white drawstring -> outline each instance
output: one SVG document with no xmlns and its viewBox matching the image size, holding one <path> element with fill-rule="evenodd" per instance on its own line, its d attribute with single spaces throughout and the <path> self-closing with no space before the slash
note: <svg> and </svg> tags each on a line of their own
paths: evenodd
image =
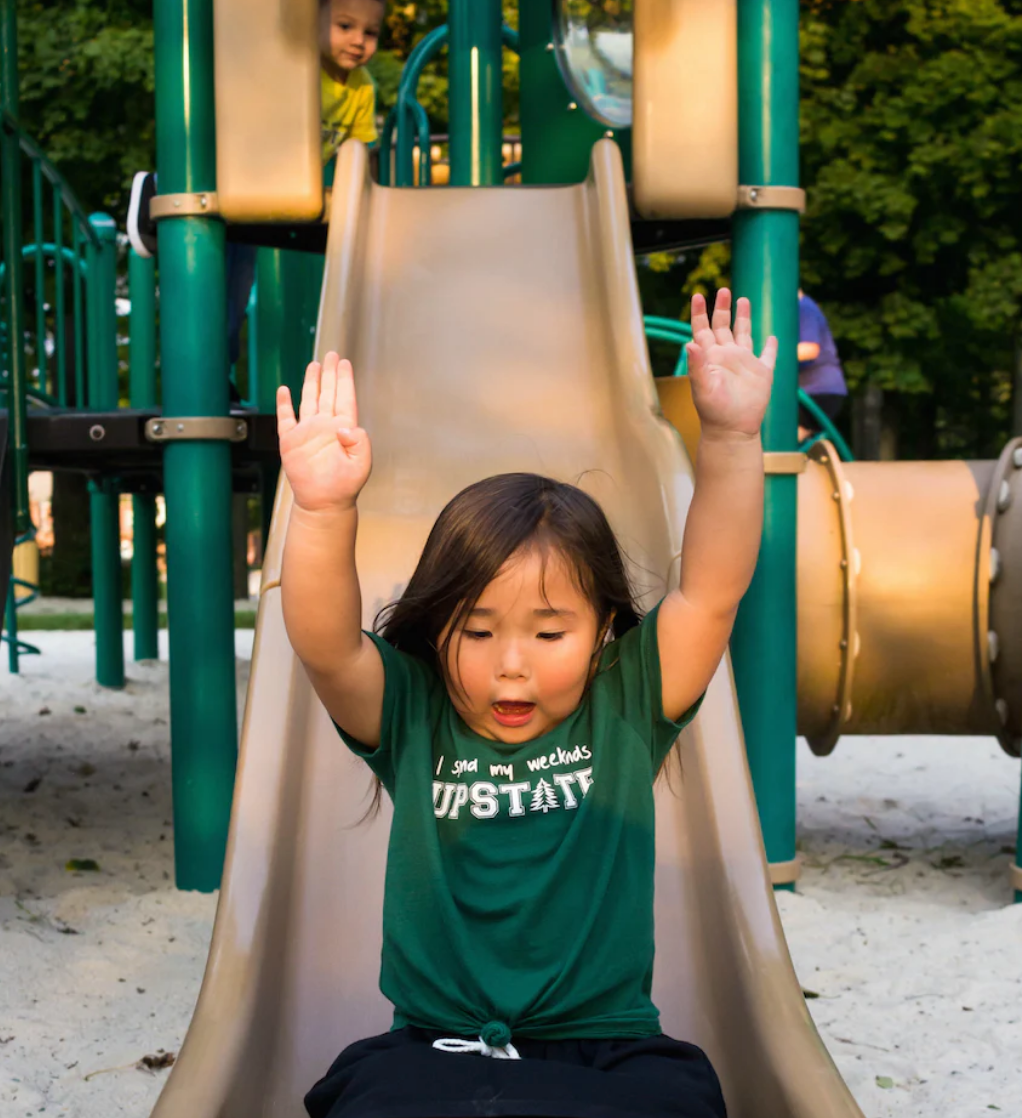
<svg viewBox="0 0 1022 1118">
<path fill-rule="evenodd" d="M 492 1058 L 517 1060 L 521 1058 L 515 1046 L 509 1042 L 502 1046 L 490 1046 L 481 1037 L 476 1041 L 457 1038 L 445 1038 L 434 1040 L 432 1047 L 439 1050 L 456 1054 L 473 1053 Z"/>
</svg>

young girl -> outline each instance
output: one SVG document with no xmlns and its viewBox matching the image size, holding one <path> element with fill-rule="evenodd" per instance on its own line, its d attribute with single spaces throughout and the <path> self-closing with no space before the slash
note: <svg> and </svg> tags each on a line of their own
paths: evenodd
<svg viewBox="0 0 1022 1118">
<path fill-rule="evenodd" d="M 358 425 L 351 367 L 334 353 L 308 367 L 297 420 L 286 387 L 277 396 L 281 457 L 294 499 L 283 559 L 283 612 L 291 642 L 344 741 L 376 774 L 394 804 L 386 879 L 381 989 L 395 1007 L 393 1031 L 347 1047 L 304 1101 L 311 1118 L 429 1118 L 477 1115 L 619 1116 L 628 1114 L 715 1118 L 726 1113 L 717 1077 L 701 1049 L 663 1035 L 650 995 L 653 963 L 654 779 L 681 728 L 692 718 L 726 648 L 736 611 L 753 571 L 762 527 L 763 465 L 760 434 L 777 348 L 772 337 L 758 359 L 753 351 L 748 301 L 739 299 L 732 335 L 730 292 L 719 292 L 710 323 L 702 296 L 693 298 L 689 373 L 702 426 L 695 487 L 685 532 L 680 584 L 640 621 L 616 540 L 598 504 L 572 485 L 525 473 L 487 478 L 458 493 L 438 517 L 405 593 L 382 614 L 378 634 L 363 633 L 355 550 L 358 496 L 371 472 L 370 438 Z"/>
</svg>

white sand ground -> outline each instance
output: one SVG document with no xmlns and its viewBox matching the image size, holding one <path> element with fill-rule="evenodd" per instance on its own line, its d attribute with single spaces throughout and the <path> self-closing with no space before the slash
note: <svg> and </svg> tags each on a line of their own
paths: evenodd
<svg viewBox="0 0 1022 1118">
<path fill-rule="evenodd" d="M 173 890 L 166 663 L 131 664 L 125 692 L 102 691 L 92 681 L 93 635 L 88 632 L 27 634 L 46 654 L 25 660 L 21 677 L 10 677 L 0 661 L 0 1118 L 47 1114 L 92 1118 L 146 1117 L 168 1073 L 137 1070 L 141 1056 L 179 1049 L 197 995 L 213 920 L 215 897 Z M 823 1036 L 868 1118 L 976 1118 L 994 1113 L 1022 1117 L 1022 906 L 1010 906 L 1007 872 L 1015 842 L 1020 771 L 989 739 L 845 739 L 832 757 L 821 761 L 799 746 L 800 845 L 807 863 L 799 895 L 780 895 L 780 908 L 802 983 L 820 996 L 808 1002 Z M 246 688 L 252 633 L 237 633 L 239 705 Z M 95 859 L 99 872 L 68 872 L 69 859 Z"/>
</svg>

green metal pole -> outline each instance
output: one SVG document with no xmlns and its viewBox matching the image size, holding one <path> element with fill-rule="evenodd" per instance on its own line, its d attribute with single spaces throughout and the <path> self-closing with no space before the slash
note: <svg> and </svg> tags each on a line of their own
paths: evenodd
<svg viewBox="0 0 1022 1118">
<path fill-rule="evenodd" d="M 176 880 L 179 888 L 212 891 L 220 885 L 238 750 L 234 658 L 231 510 L 232 496 L 230 448 L 226 441 L 177 441 L 167 444 L 164 461 L 167 531 L 172 763 Z M 228 412 L 228 374 L 223 224 L 206 216 L 166 219 L 158 223 L 163 414 L 172 416 L 225 416 Z M 160 193 L 194 192 L 216 188 L 212 18 L 212 0 L 156 0 L 154 7 L 157 157 Z"/>
<path fill-rule="evenodd" d="M 158 593 L 156 515 L 156 500 L 153 494 L 135 494 L 132 499 L 133 522 L 132 584 L 134 657 L 136 661 L 158 658 Z M 154 260 L 139 256 L 133 249 L 129 251 L 130 341 L 130 399 L 132 408 L 148 409 L 157 407 L 155 368 L 156 353 L 155 314 L 156 309 Z"/>
<path fill-rule="evenodd" d="M 500 0 L 450 0 L 448 8 L 449 40 L 449 104 L 451 171 L 451 185 L 497 185 L 501 183 L 502 99 L 502 17 Z"/>
<path fill-rule="evenodd" d="M 795 475 L 767 475 L 762 546 L 753 582 L 738 612 L 731 648 L 748 755 L 769 862 L 781 864 L 795 859 L 796 619 L 796 543 L 797 479 Z M 738 14 L 739 104 L 739 174 L 742 185 L 798 185 L 798 0 L 740 0 Z M 751 298 L 756 345 L 774 333 L 780 343 L 773 395 L 762 430 L 765 451 L 793 451 L 797 448 L 798 214 L 791 210 L 744 210 L 736 214 L 733 231 L 733 277 L 736 294 Z"/>
<path fill-rule="evenodd" d="M 19 136 L 4 129 L 0 131 L 0 206 L 2 210 L 2 230 L 6 271 L 8 365 L 7 406 L 10 415 L 9 430 L 16 535 L 22 535 L 31 528 L 28 498 L 27 397 L 27 371 L 24 341 L 25 333 L 22 253 L 21 166 Z M 15 0 L 0 0 L 0 106 L 17 119 L 19 107 L 17 55 L 17 25 Z"/>
<path fill-rule="evenodd" d="M 123 616 L 119 515 L 119 496 L 115 479 L 104 478 L 89 484 L 96 647 L 96 679 L 101 686 L 115 688 L 124 687 Z M 88 254 L 89 270 L 87 285 L 88 342 L 88 404 L 91 410 L 115 410 L 118 405 L 118 362 L 116 308 L 116 225 L 107 214 L 92 214 L 89 222 L 98 240 L 98 245 L 90 245 Z"/>
</svg>

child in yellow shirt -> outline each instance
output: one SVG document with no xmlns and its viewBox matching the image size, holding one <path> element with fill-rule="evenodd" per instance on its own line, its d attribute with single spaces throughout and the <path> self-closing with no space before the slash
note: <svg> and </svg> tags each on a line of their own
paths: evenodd
<svg viewBox="0 0 1022 1118">
<path fill-rule="evenodd" d="M 375 120 L 375 87 L 365 67 L 377 50 L 385 8 L 384 0 L 319 0 L 319 43 L 321 59 L 321 95 L 322 157 L 325 164 L 331 161 L 343 140 L 353 138 L 368 144 L 376 143 L 378 137 Z"/>
</svg>

